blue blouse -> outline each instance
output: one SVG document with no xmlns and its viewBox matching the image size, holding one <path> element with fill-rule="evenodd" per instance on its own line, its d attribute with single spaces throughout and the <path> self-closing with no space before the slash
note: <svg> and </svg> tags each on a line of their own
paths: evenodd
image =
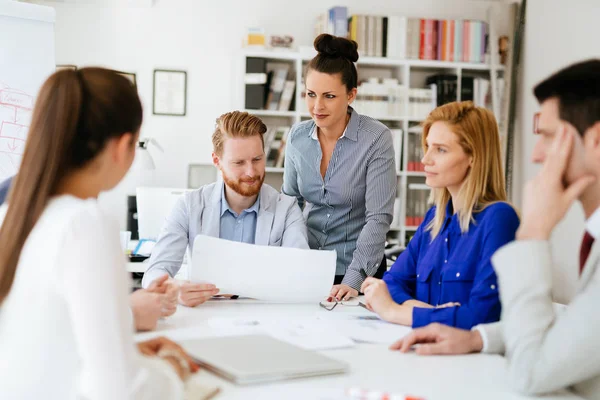
<svg viewBox="0 0 600 400">
<path fill-rule="evenodd" d="M 501 309 L 499 297 L 497 278 L 490 260 L 496 250 L 515 239 L 515 234 L 519 224 L 519 219 L 515 211 L 509 204 L 502 202 L 491 204 L 482 211 L 472 214 L 475 222 L 471 222 L 468 232 L 461 234 L 458 215 L 453 213 L 451 200 L 446 208 L 446 217 L 442 229 L 432 242 L 430 232 L 424 229 L 435 216 L 435 207 L 431 208 L 406 249 L 399 257 L 383 278 L 394 301 L 401 304 L 408 300 L 414 299 L 436 306 L 455 301 L 462 305 L 444 308 L 428 308 L 414 307 L 413 312 L 413 327 L 420 327 L 435 322 L 465 329 L 469 329 L 478 324 L 499 321 Z"/>
</svg>

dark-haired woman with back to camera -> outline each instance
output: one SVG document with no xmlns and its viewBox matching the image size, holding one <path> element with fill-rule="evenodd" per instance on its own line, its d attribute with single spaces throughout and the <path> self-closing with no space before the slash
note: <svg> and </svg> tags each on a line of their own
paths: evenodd
<svg viewBox="0 0 600 400">
<path fill-rule="evenodd" d="M 350 106 L 357 94 L 357 70 L 354 64 L 358 59 L 357 42 L 323 33 L 315 39 L 314 46 L 318 53 L 308 64 L 305 75 L 306 97 L 307 107 L 312 119 L 295 125 L 290 132 L 286 148 L 283 192 L 288 195 L 296 196 L 307 220 L 310 248 L 315 249 L 335 250 L 337 254 L 336 275 L 331 295 L 340 301 L 357 295 L 362 283 L 369 276 L 381 277 L 386 269 L 384 254 L 385 239 L 393 217 L 393 205 L 396 192 L 396 179 L 393 144 L 390 130 L 377 120 L 359 114 Z"/>
<path fill-rule="evenodd" d="M 128 305 L 128 282 L 118 235 L 118 226 L 103 214 L 97 203 L 99 193 L 115 187 L 132 165 L 142 119 L 142 106 L 136 90 L 129 80 L 113 71 L 100 68 L 84 68 L 75 71 L 65 70 L 54 73 L 41 88 L 35 106 L 20 170 L 12 186 L 10 196 L 17 200 L 0 208 L 0 399 L 82 399 L 95 400 L 156 399 L 167 400 L 183 398 L 183 381 L 198 368 L 178 345 L 162 337 L 134 345 L 132 320 Z"/>
</svg>

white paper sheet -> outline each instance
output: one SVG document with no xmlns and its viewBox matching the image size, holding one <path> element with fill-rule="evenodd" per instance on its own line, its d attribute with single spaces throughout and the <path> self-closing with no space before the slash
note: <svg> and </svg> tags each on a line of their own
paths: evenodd
<svg viewBox="0 0 600 400">
<path fill-rule="evenodd" d="M 276 319 L 268 318 L 234 318 L 221 317 L 217 318 L 211 318 L 208 323 L 212 330 L 222 336 L 239 335 L 241 330 L 245 334 L 266 334 L 278 339 L 309 350 L 321 350 L 354 347 L 355 343 L 349 338 L 329 329 L 329 325 L 320 323 L 315 323 L 315 319 L 299 318 Z"/>
<path fill-rule="evenodd" d="M 410 333 L 412 329 L 411 327 L 393 324 L 381 320 L 363 319 L 360 317 L 354 319 L 345 321 L 339 321 L 339 329 L 343 329 L 347 333 L 349 337 L 358 342 L 386 344 L 390 345 Z"/>
<path fill-rule="evenodd" d="M 336 251 L 308 250 L 270 246 L 251 245 L 202 235 L 198 235 L 195 240 L 189 277 L 192 282 L 206 282 L 215 284 L 221 292 L 268 301 L 295 303 L 317 303 L 328 296 L 335 276 L 336 258 Z"/>
<path fill-rule="evenodd" d="M 325 327 L 331 332 L 343 332 L 346 336 L 359 343 L 391 344 L 402 338 L 412 331 L 411 327 L 404 326 L 390 323 L 380 319 L 376 314 L 359 307 L 348 307 L 346 306 L 343 313 L 327 312 L 316 312 L 312 323 Z"/>
</svg>

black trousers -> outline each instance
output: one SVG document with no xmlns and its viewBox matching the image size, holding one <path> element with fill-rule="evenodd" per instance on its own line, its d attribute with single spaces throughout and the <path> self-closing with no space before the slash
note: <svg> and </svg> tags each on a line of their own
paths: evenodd
<svg viewBox="0 0 600 400">
<path fill-rule="evenodd" d="M 387 261 L 384 253 L 383 259 L 380 264 L 376 272 L 373 276 L 375 278 L 381 279 L 386 271 L 387 271 Z M 334 279 L 334 285 L 340 284 L 342 281 L 344 277 L 344 275 L 336 275 Z"/>
</svg>

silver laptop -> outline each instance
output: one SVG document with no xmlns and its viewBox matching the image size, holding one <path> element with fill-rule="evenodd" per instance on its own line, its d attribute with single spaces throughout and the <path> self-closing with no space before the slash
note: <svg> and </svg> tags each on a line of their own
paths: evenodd
<svg viewBox="0 0 600 400">
<path fill-rule="evenodd" d="M 297 378 L 309 377 L 343 373 L 348 371 L 348 364 L 324 356 L 313 351 L 309 351 L 265 335 L 242 335 L 181 341 L 180 343 L 196 362 L 207 369 L 237 384 L 245 385 Z"/>
</svg>

